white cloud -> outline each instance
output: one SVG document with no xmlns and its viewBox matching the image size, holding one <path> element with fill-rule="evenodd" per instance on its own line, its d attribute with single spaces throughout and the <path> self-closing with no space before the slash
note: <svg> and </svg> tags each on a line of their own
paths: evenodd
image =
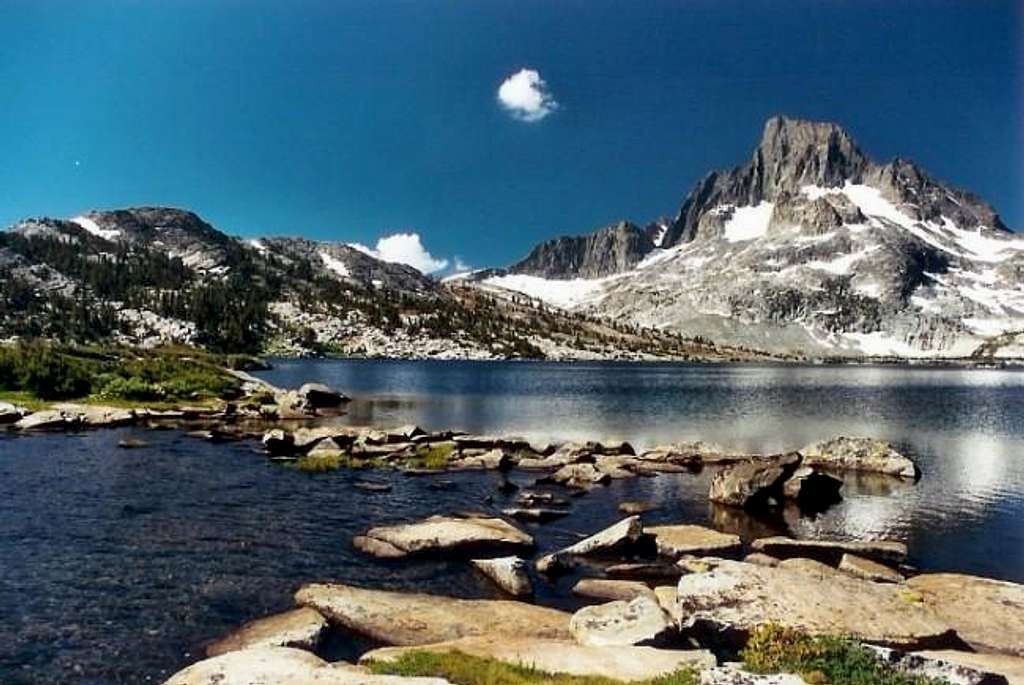
<svg viewBox="0 0 1024 685">
<path fill-rule="evenodd" d="M 546 82 L 536 70 L 524 68 L 508 77 L 503 81 L 498 90 L 497 97 L 501 104 L 517 119 L 528 122 L 534 122 L 539 121 L 552 113 L 558 108 L 558 104 L 549 90 Z"/>
<path fill-rule="evenodd" d="M 443 270 L 448 266 L 448 260 L 436 258 L 428 252 L 422 243 L 418 233 L 396 233 L 379 239 L 374 249 L 358 243 L 350 243 L 350 246 L 382 261 L 405 264 L 427 274 Z"/>
<path fill-rule="evenodd" d="M 451 271 L 455 274 L 471 272 L 473 269 L 470 265 L 463 261 L 459 256 L 454 256 L 454 264 Z"/>
</svg>

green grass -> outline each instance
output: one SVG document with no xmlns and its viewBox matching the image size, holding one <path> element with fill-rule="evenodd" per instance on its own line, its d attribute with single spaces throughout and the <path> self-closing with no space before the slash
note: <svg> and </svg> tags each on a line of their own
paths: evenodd
<svg viewBox="0 0 1024 685">
<path fill-rule="evenodd" d="M 32 411 L 37 411 L 46 408 L 49 403 L 40 399 L 30 392 L 17 390 L 0 390 L 0 402 L 6 402 L 20 406 Z"/>
<path fill-rule="evenodd" d="M 369 669 L 376 674 L 390 674 L 402 676 L 424 676 L 444 678 L 455 685 L 621 685 L 621 681 L 597 676 L 580 676 L 549 673 L 525 666 L 511 664 L 493 659 L 472 656 L 456 651 L 437 653 L 425 651 L 412 651 L 404 654 L 394 661 L 369 663 Z M 691 669 L 682 669 L 671 674 L 632 685 L 695 685 L 698 681 L 696 672 Z"/>
<path fill-rule="evenodd" d="M 340 451 L 331 453 L 316 455 L 305 455 L 296 460 L 292 465 L 297 470 L 308 473 L 322 473 L 334 471 L 344 468 L 352 469 L 375 468 L 387 465 L 383 458 L 363 458 Z"/>
<path fill-rule="evenodd" d="M 406 460 L 406 466 L 417 468 L 436 470 L 441 470 L 446 468 L 450 461 L 454 451 L 454 445 L 447 443 L 440 443 L 440 444 L 420 446 L 416 450 L 413 456 Z"/>
<path fill-rule="evenodd" d="M 768 624 L 753 631 L 741 656 L 746 670 L 756 673 L 796 673 L 811 685 L 825 684 L 834 685 L 946 685 L 945 681 L 910 676 L 884 663 L 869 649 L 851 639 L 825 636 L 812 637 L 791 629 Z"/>
</svg>

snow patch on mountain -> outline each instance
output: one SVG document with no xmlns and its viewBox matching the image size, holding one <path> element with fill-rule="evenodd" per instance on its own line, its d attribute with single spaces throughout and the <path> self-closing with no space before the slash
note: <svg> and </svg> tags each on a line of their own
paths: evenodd
<svg viewBox="0 0 1024 685">
<path fill-rule="evenodd" d="M 70 221 L 76 224 L 88 232 L 105 240 L 111 241 L 117 239 L 121 234 L 120 230 L 113 229 L 104 229 L 93 219 L 83 215 L 71 218 Z"/>
<path fill-rule="evenodd" d="M 767 233 L 774 206 L 772 202 L 762 202 L 756 205 L 733 208 L 724 206 L 720 209 L 723 213 L 731 211 L 731 217 L 725 222 L 723 237 L 730 242 L 739 242 L 752 240 L 762 237 Z"/>
<path fill-rule="evenodd" d="M 500 276 L 494 276 L 481 281 L 485 285 L 515 291 L 563 309 L 571 309 L 587 303 L 592 303 L 600 298 L 604 285 L 610 278 L 559 280 L 521 274 L 509 274 Z"/>
<path fill-rule="evenodd" d="M 342 261 L 332 256 L 325 249 L 318 254 L 326 267 L 337 275 L 343 278 L 347 278 L 351 276 L 351 274 L 346 264 Z"/>
</svg>

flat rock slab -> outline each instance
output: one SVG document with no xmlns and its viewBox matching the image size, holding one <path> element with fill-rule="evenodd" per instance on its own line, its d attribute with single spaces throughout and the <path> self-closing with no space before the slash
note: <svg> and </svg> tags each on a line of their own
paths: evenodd
<svg viewBox="0 0 1024 685">
<path fill-rule="evenodd" d="M 302 650 L 279 648 L 255 648 L 231 652 L 199 662 L 173 675 L 164 685 L 450 685 L 446 680 L 439 678 L 406 678 L 394 676 L 368 674 L 359 669 L 340 667 L 329 664 L 313 654 Z"/>
<path fill-rule="evenodd" d="M 546 555 L 537 560 L 537 568 L 543 573 L 549 573 L 570 562 L 573 557 L 606 556 L 628 548 L 640 542 L 644 535 L 643 523 L 638 516 L 630 516 L 601 531 L 555 553 Z"/>
<path fill-rule="evenodd" d="M 649 645 L 659 642 L 675 629 L 669 614 L 662 609 L 656 597 L 644 594 L 629 601 L 615 601 L 604 604 L 585 607 L 575 613 L 570 622 L 570 629 L 579 644 L 595 647 L 631 645 Z"/>
<path fill-rule="evenodd" d="M 820 467 L 826 469 L 855 471 L 877 473 L 911 479 L 916 478 L 920 472 L 914 461 L 900 452 L 890 442 L 869 438 L 836 437 L 829 440 L 821 441 L 800 449 L 803 465 Z"/>
<path fill-rule="evenodd" d="M 355 537 L 352 542 L 356 548 L 366 553 L 383 558 L 397 558 L 410 555 L 437 553 L 470 553 L 530 549 L 534 538 L 502 519 L 482 517 L 432 516 L 420 522 L 371 528 L 364 535 Z"/>
<path fill-rule="evenodd" d="M 920 595 L 924 604 L 935 611 L 956 630 L 959 636 L 977 651 L 998 653 L 1024 657 L 1024 585 L 974 576 L 958 574 L 923 574 L 910 579 L 907 584 L 910 589 Z"/>
<path fill-rule="evenodd" d="M 585 578 L 577 582 L 571 591 L 577 596 L 608 601 L 624 600 L 628 601 L 644 595 L 654 596 L 653 590 L 644 583 L 636 581 L 600 579 Z"/>
<path fill-rule="evenodd" d="M 298 604 L 316 609 L 333 624 L 373 639 L 385 645 L 418 645 L 449 641 L 465 637 L 488 635 L 497 637 L 571 640 L 569 628 L 570 614 L 517 601 L 489 600 L 466 600 L 433 595 L 370 590 L 337 584 L 311 584 L 301 588 L 295 596 Z"/>
<path fill-rule="evenodd" d="M 844 554 L 851 554 L 883 563 L 901 563 L 906 560 L 908 552 L 907 547 L 903 542 L 882 540 L 876 541 L 808 540 L 801 540 L 780 536 L 756 539 L 751 544 L 752 550 L 781 559 L 793 557 L 803 557 L 817 559 L 837 566 Z"/>
<path fill-rule="evenodd" d="M 853 576 L 876 582 L 900 583 L 904 581 L 904 577 L 894 569 L 874 561 L 845 552 L 841 559 L 837 569 Z"/>
<path fill-rule="evenodd" d="M 310 650 L 314 650 L 328 627 L 326 619 L 316 610 L 306 607 L 302 607 L 294 610 L 252 621 L 236 631 L 210 644 L 206 650 L 207 656 L 214 657 L 228 652 L 256 647 L 292 647 Z"/>
<path fill-rule="evenodd" d="M 361 660 L 383 662 L 396 660 L 409 651 L 421 651 L 442 652 L 457 651 L 470 655 L 533 668 L 549 673 L 604 677 L 627 682 L 652 679 L 688 667 L 701 670 L 715 666 L 715 657 L 705 650 L 668 650 L 649 647 L 623 646 L 588 647 L 571 642 L 527 639 L 496 639 L 492 637 L 466 639 L 414 648 L 404 647 L 393 647 L 374 650 L 364 655 Z"/>
<path fill-rule="evenodd" d="M 738 553 L 741 549 L 741 541 L 739 536 L 720 532 L 703 526 L 681 524 L 646 527 L 645 534 L 654 535 L 659 555 L 677 559 L 684 555 L 726 555 Z"/>
<path fill-rule="evenodd" d="M 1006 655 L 977 653 L 951 650 L 936 650 L 916 653 L 923 656 L 948 662 L 960 664 L 1003 676 L 1009 685 L 1024 685 L 1024 658 Z"/>
<path fill-rule="evenodd" d="M 773 623 L 815 635 L 848 635 L 869 643 L 908 649 L 942 648 L 956 645 L 958 640 L 949 623 L 932 610 L 910 596 L 903 587 L 858 580 L 829 568 L 830 573 L 818 573 L 725 560 L 715 560 L 707 571 L 685 575 L 679 581 L 677 589 L 683 628 L 732 644 L 743 643 L 753 628 L 763 624 Z"/>
</svg>

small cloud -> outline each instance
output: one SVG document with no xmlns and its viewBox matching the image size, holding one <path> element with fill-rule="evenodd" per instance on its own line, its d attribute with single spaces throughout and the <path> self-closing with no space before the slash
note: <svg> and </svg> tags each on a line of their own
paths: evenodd
<svg viewBox="0 0 1024 685">
<path fill-rule="evenodd" d="M 418 233 L 397 233 L 378 239 L 375 249 L 358 243 L 349 243 L 351 247 L 383 261 L 408 265 L 427 275 L 445 269 L 448 265 L 448 260 L 436 258 L 428 252 L 422 243 Z"/>
<path fill-rule="evenodd" d="M 536 70 L 524 68 L 508 77 L 503 81 L 498 90 L 497 96 L 499 101 L 510 113 L 514 118 L 527 122 L 534 122 L 539 121 L 551 114 L 558 108 L 558 104 L 549 90 L 546 82 Z"/>
<path fill-rule="evenodd" d="M 467 273 L 473 270 L 471 266 L 462 260 L 459 256 L 454 256 L 454 264 L 452 268 L 453 274 Z"/>
</svg>

